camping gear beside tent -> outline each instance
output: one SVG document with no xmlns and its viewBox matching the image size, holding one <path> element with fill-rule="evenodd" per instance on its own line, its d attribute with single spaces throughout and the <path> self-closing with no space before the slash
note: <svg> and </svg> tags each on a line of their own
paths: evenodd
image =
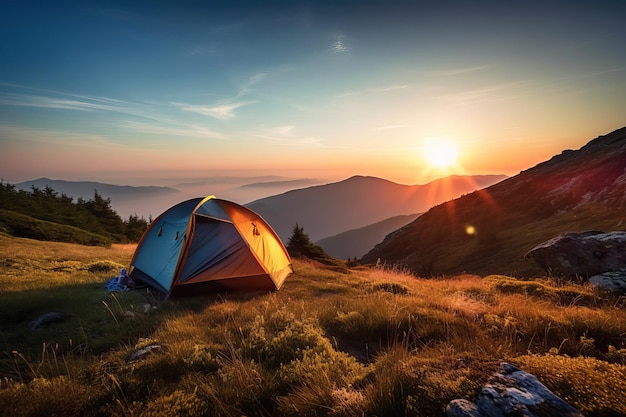
<svg viewBox="0 0 626 417">
<path fill-rule="evenodd" d="M 251 210 L 235 203 L 210 196 L 205 198 L 197 198 L 182 202 L 168 209 L 153 221 L 144 233 L 131 260 L 129 276 L 136 282 L 141 281 L 167 294 L 174 292 L 212 290 L 218 291 L 227 290 L 278 290 L 292 270 L 290 257 L 276 233 L 260 216 Z"/>
</svg>

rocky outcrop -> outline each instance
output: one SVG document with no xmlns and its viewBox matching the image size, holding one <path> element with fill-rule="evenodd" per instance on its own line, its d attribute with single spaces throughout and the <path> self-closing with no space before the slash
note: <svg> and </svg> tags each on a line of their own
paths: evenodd
<svg viewBox="0 0 626 417">
<path fill-rule="evenodd" d="M 626 268 L 623 268 L 619 271 L 614 271 L 608 272 L 590 277 L 589 281 L 593 286 L 598 288 L 604 291 L 620 294 L 626 293 Z"/>
<path fill-rule="evenodd" d="M 593 276 L 612 271 L 618 271 L 626 267 L 626 232 L 622 231 L 607 232 L 593 231 L 579 232 L 571 232 L 563 233 L 554 238 L 540 244 L 526 253 L 525 258 L 533 261 L 545 270 L 548 274 L 569 279 L 575 279 L 580 278 L 587 279 Z"/>
<path fill-rule="evenodd" d="M 483 387 L 475 403 L 462 399 L 453 400 L 447 407 L 446 411 L 447 417 L 511 417 L 515 416 L 536 417 L 549 417 L 553 416 L 580 417 L 584 416 L 578 410 L 557 396 L 546 387 L 533 376 L 508 363 L 502 363 L 500 371 L 495 373 L 490 382 Z"/>
</svg>

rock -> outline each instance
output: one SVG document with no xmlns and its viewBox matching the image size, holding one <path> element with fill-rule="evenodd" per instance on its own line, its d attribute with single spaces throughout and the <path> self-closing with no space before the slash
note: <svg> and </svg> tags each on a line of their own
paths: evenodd
<svg viewBox="0 0 626 417">
<path fill-rule="evenodd" d="M 481 417 L 480 410 L 479 412 L 478 406 L 470 401 L 463 399 L 456 399 L 449 403 L 446 409 L 446 415 L 449 417 Z"/>
<path fill-rule="evenodd" d="M 518 368 L 507 363 L 502 363 L 500 371 L 494 374 L 489 383 L 482 388 L 475 403 L 461 399 L 450 401 L 445 412 L 448 417 L 476 417 L 480 416 L 499 417 L 511 417 L 515 416 L 536 417 L 562 416 L 571 417 L 583 417 L 582 413 L 553 393 L 532 375 L 523 371 Z"/>
<path fill-rule="evenodd" d="M 57 322 L 64 321 L 65 317 L 62 313 L 56 312 L 49 312 L 38 317 L 29 323 L 31 330 L 39 330 L 47 327 L 51 324 Z"/>
<path fill-rule="evenodd" d="M 585 278 L 611 271 L 618 271 L 626 267 L 626 232 L 622 231 L 605 232 L 595 231 L 579 232 L 571 232 L 563 233 L 554 238 L 540 244 L 526 253 L 525 258 L 534 261 L 549 274 L 569 279 Z"/>
<path fill-rule="evenodd" d="M 138 350 L 132 354 L 130 356 L 127 361 L 128 363 L 132 363 L 145 358 L 145 356 L 154 352 L 159 351 L 163 348 L 162 347 L 161 345 L 156 344 L 154 345 L 150 345 Z"/>
<path fill-rule="evenodd" d="M 589 281 L 593 286 L 598 288 L 602 290 L 620 294 L 626 293 L 626 268 L 623 268 L 619 271 L 614 271 L 608 272 L 590 277 Z"/>
</svg>

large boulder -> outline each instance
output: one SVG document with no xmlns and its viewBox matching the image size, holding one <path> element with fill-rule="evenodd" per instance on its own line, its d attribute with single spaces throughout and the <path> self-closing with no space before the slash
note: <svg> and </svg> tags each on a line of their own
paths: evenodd
<svg viewBox="0 0 626 417">
<path fill-rule="evenodd" d="M 598 288 L 602 290 L 618 294 L 622 294 L 626 293 L 626 268 L 624 268 L 619 271 L 612 271 L 590 277 L 589 281 L 593 286 Z"/>
<path fill-rule="evenodd" d="M 535 417 L 550 417 L 554 416 L 573 417 L 583 417 L 582 413 L 559 397 L 538 381 L 536 377 L 523 371 L 516 367 L 507 363 L 502 363 L 499 371 L 495 373 L 490 382 L 483 387 L 475 403 L 464 399 L 453 400 L 447 405 L 446 413 L 447 417 L 512 417 L 516 416 Z"/>
<path fill-rule="evenodd" d="M 536 263 L 551 275 L 568 279 L 575 279 L 580 278 L 587 279 L 592 276 L 611 271 L 618 271 L 626 267 L 626 232 L 622 231 L 605 232 L 595 231 L 585 232 L 566 232 L 536 246 L 525 254 L 525 258 Z"/>
</svg>

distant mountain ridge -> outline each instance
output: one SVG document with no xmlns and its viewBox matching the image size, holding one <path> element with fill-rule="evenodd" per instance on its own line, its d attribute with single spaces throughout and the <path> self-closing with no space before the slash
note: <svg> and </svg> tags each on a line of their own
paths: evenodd
<svg viewBox="0 0 626 417">
<path fill-rule="evenodd" d="M 112 207 L 123 219 L 131 215 L 138 215 L 145 218 L 155 217 L 176 202 L 183 199 L 182 194 L 177 188 L 154 186 L 135 186 L 110 184 L 92 181 L 71 181 L 50 179 L 46 177 L 14 184 L 16 189 L 30 191 L 32 186 L 43 190 L 47 185 L 60 194 L 64 194 L 76 200 L 80 198 L 88 200 L 93 198 L 96 190 L 104 199 L 111 199 Z"/>
<path fill-rule="evenodd" d="M 314 179 L 304 178 L 302 179 L 289 180 L 271 181 L 267 181 L 250 183 L 239 186 L 238 188 L 242 189 L 251 188 L 267 188 L 271 189 L 281 187 L 306 187 L 325 183 L 325 181 L 320 179 Z"/>
<path fill-rule="evenodd" d="M 409 215 L 425 211 L 432 206 L 503 180 L 507 176 L 501 175 L 482 175 L 480 176 L 452 176 L 436 180 L 423 185 L 402 185 L 380 178 L 364 176 L 354 176 L 342 181 L 289 191 L 281 194 L 253 201 L 245 205 L 258 213 L 269 223 L 284 241 L 288 239 L 296 223 L 302 226 L 313 242 L 328 237 L 350 230 L 366 226 L 400 215 Z"/>
<path fill-rule="evenodd" d="M 315 243 L 324 249 L 327 254 L 338 259 L 354 259 L 362 257 L 378 243 L 382 241 L 387 234 L 408 224 L 421 214 L 413 214 L 411 215 L 405 215 L 395 216 L 379 222 L 366 226 L 357 229 L 353 229 L 321 240 Z"/>
<path fill-rule="evenodd" d="M 418 274 L 425 276 L 462 273 L 491 274 L 495 273 L 531 276 L 544 273 L 539 268 L 524 260 L 523 255 L 535 245 L 566 231 L 601 230 L 626 230 L 626 127 L 592 140 L 578 150 L 566 150 L 547 161 L 487 188 L 434 207 L 408 225 L 390 234 L 378 245 L 362 258 L 362 262 L 383 262 L 407 266 Z"/>
<path fill-rule="evenodd" d="M 59 193 L 63 193 L 76 199 L 81 198 L 85 199 L 93 197 L 96 190 L 102 196 L 106 198 L 112 198 L 132 195 L 137 196 L 138 194 L 145 195 L 165 194 L 178 193 L 177 189 L 169 187 L 116 185 L 91 181 L 78 181 L 56 180 L 43 177 L 38 179 L 22 182 L 15 184 L 16 189 L 26 190 L 29 191 L 33 186 L 40 189 L 44 189 L 47 185 Z"/>
</svg>

